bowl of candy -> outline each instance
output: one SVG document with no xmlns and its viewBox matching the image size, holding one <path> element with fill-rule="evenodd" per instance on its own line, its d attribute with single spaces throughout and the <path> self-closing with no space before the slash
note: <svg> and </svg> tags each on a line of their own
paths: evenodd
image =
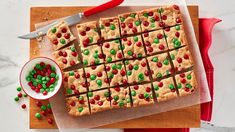
<svg viewBox="0 0 235 132">
<path fill-rule="evenodd" d="M 22 69 L 20 75 L 20 84 L 26 94 L 35 99 L 39 100 L 43 100 L 48 99 L 55 95 L 59 90 L 62 84 L 62 72 L 60 68 L 56 62 L 49 58 L 45 57 L 38 57 L 33 59 L 32 59 L 25 64 Z"/>
</svg>

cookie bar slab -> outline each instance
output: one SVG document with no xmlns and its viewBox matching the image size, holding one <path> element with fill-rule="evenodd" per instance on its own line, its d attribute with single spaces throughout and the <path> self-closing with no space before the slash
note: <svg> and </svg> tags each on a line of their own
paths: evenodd
<svg viewBox="0 0 235 132">
<path fill-rule="evenodd" d="M 138 13 L 139 18 L 141 22 L 141 28 L 143 32 L 151 31 L 153 30 L 159 29 L 163 28 L 160 26 L 162 26 L 161 24 L 160 13 L 157 11 L 160 9 L 156 8 L 152 8 L 150 9 L 146 9 L 139 12 Z"/>
<path fill-rule="evenodd" d="M 86 94 L 82 94 L 80 95 L 66 98 L 66 104 L 68 112 L 70 115 L 75 116 L 89 115 L 90 113 L 88 102 L 87 96 Z"/>
<path fill-rule="evenodd" d="M 169 49 L 173 49 L 178 48 L 185 45 L 188 45 L 188 42 L 186 37 L 185 32 L 182 25 L 176 25 L 176 26 L 168 28 L 165 28 L 164 31 L 165 33 L 168 46 Z"/>
<path fill-rule="evenodd" d="M 103 89 L 105 90 L 93 91 L 95 92 L 90 92 L 86 93 L 88 94 L 89 102 L 91 111 L 91 115 L 92 114 L 103 111 L 111 109 L 110 102 L 110 94 L 108 89 Z"/>
<path fill-rule="evenodd" d="M 69 95 L 78 94 L 82 93 L 87 92 L 87 86 L 85 76 L 83 69 L 78 69 L 76 70 L 65 72 L 64 71 L 63 78 L 64 76 L 63 80 L 64 92 L 66 96 Z"/>
<path fill-rule="evenodd" d="M 157 81 L 153 82 L 153 87 L 156 94 L 157 100 L 159 102 L 165 101 L 173 99 L 177 97 L 177 94 L 176 89 L 174 85 L 173 78 L 171 77 L 169 78 L 167 78 L 160 81 Z"/>
<path fill-rule="evenodd" d="M 150 72 L 147 67 L 147 62 L 145 58 L 142 59 L 136 60 L 126 60 L 125 63 L 128 81 L 128 83 L 138 83 L 150 81 L 149 75 L 150 77 Z"/>
<path fill-rule="evenodd" d="M 89 45 L 97 43 L 100 39 L 99 32 L 98 34 L 97 22 L 95 21 L 92 21 L 84 23 L 80 24 L 77 24 L 76 27 L 78 33 L 79 41 L 81 47 L 87 47 Z"/>
<path fill-rule="evenodd" d="M 105 62 L 108 63 L 110 63 L 114 61 L 122 60 L 124 58 L 123 55 L 121 48 L 120 40 L 115 40 L 111 41 L 103 43 L 102 48 L 105 58 Z"/>
<path fill-rule="evenodd" d="M 124 53 L 124 57 L 128 59 L 135 58 L 140 58 L 145 56 L 145 54 L 144 45 L 142 40 L 141 35 L 135 35 L 137 36 L 126 37 L 122 38 L 122 48 Z"/>
<path fill-rule="evenodd" d="M 118 15 L 121 31 L 121 36 L 123 36 L 139 33 L 141 32 L 141 26 L 140 28 L 141 23 L 136 12 L 132 12 L 130 13 L 126 13 Z"/>
<path fill-rule="evenodd" d="M 100 65 L 98 66 L 86 67 L 85 69 L 86 79 L 87 77 L 87 82 L 89 86 L 89 91 L 94 90 L 95 90 L 108 87 L 109 85 L 109 81 L 107 77 L 107 74 L 106 74 L 104 65 Z"/>
<path fill-rule="evenodd" d="M 175 70 L 175 71 L 179 71 L 192 67 L 194 65 L 193 62 L 191 54 L 188 48 L 189 47 L 185 47 L 178 49 L 171 51 L 170 50 L 170 54 Z"/>
<path fill-rule="evenodd" d="M 149 65 L 152 75 L 152 78 L 155 79 L 161 79 L 162 77 L 170 75 L 171 73 L 172 68 L 170 64 L 170 59 L 167 53 L 162 53 L 164 54 L 160 54 L 148 57 L 147 58 Z"/>
<path fill-rule="evenodd" d="M 118 86 L 114 88 L 110 88 L 111 103 L 111 107 L 114 108 L 126 108 L 131 107 L 131 100 L 130 96 L 129 87 L 118 87 Z"/>
<path fill-rule="evenodd" d="M 78 53 L 75 48 L 73 44 L 72 46 L 62 49 L 59 50 L 52 53 L 52 54 L 55 59 L 55 60 L 60 67 L 60 68 L 64 69 L 75 65 L 80 63 L 80 60 L 78 56 Z"/>
<path fill-rule="evenodd" d="M 187 71 L 189 72 L 180 73 L 182 74 L 178 74 L 175 76 L 178 92 L 179 90 L 179 95 L 181 96 L 185 96 L 193 93 L 196 88 L 197 88 L 197 84 L 195 75 L 194 71 Z"/>
<path fill-rule="evenodd" d="M 101 46 L 97 45 L 92 45 L 90 46 L 86 46 L 88 47 L 81 48 L 82 56 L 82 58 L 84 66 L 96 65 L 100 64 L 104 62 L 103 58 L 104 56 L 101 50 Z"/>
<path fill-rule="evenodd" d="M 110 83 L 110 86 L 116 86 L 125 85 L 129 82 L 127 80 L 125 67 L 122 61 L 118 61 L 120 62 L 110 63 L 105 65 L 105 68 L 107 72 Z"/>
<path fill-rule="evenodd" d="M 71 32 L 67 24 L 63 21 L 60 22 L 50 29 L 48 30 L 47 35 L 48 39 L 50 40 L 53 45 L 54 50 L 57 50 L 65 46 L 75 39 L 75 38 Z"/>
<path fill-rule="evenodd" d="M 100 28 L 101 32 L 101 37 L 105 40 L 115 39 L 120 38 L 120 30 L 119 26 L 118 17 L 112 17 L 108 18 L 100 18 L 99 23 Z"/>
<path fill-rule="evenodd" d="M 148 84 L 138 85 L 130 86 L 131 94 L 133 105 L 133 107 L 136 107 L 146 105 L 153 104 L 154 102 L 152 91 L 152 87 L 150 83 Z"/>
<path fill-rule="evenodd" d="M 167 44 L 165 39 L 164 36 L 163 30 L 158 30 L 154 31 L 145 33 L 142 34 L 143 40 L 146 47 L 146 50 L 148 55 L 153 55 L 151 54 L 162 52 L 168 50 Z"/>
</svg>

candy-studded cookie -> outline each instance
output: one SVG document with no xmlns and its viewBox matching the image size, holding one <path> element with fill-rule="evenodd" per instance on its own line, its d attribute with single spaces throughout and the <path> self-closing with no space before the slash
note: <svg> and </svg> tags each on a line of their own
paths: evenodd
<svg viewBox="0 0 235 132">
<path fill-rule="evenodd" d="M 111 17 L 109 18 L 101 18 L 99 22 L 99 24 L 101 32 L 101 36 L 104 40 L 108 40 L 113 39 L 120 38 L 120 30 L 119 26 L 118 17 Z"/>
<path fill-rule="evenodd" d="M 129 91 L 129 87 L 122 87 L 116 86 L 118 87 L 110 88 L 111 103 L 111 107 L 114 108 L 124 108 L 131 107 L 131 101 L 129 93 L 130 93 Z"/>
<path fill-rule="evenodd" d="M 105 62 L 108 63 L 110 63 L 114 61 L 122 60 L 124 58 L 123 55 L 121 48 L 120 40 L 115 40 L 111 41 L 103 43 L 102 48 L 105 58 Z"/>
<path fill-rule="evenodd" d="M 83 48 L 81 48 L 82 56 L 82 58 L 84 66 L 87 66 L 100 64 L 104 62 L 103 57 L 104 59 L 104 56 L 101 50 L 101 46 L 97 45 L 93 45 Z"/>
</svg>

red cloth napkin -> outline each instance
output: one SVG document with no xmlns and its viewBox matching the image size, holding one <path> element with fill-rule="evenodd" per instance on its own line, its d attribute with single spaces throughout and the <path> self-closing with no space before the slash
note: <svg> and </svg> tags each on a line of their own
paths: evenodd
<svg viewBox="0 0 235 132">
<path fill-rule="evenodd" d="M 199 45 L 201 54 L 204 65 L 205 70 L 211 97 L 212 101 L 205 103 L 201 104 L 201 119 L 206 121 L 210 121 L 211 120 L 213 101 L 213 83 L 214 77 L 213 72 L 214 74 L 214 69 L 209 57 L 208 53 L 209 47 L 210 49 L 212 38 L 212 30 L 215 24 L 221 21 L 220 19 L 212 18 L 203 18 L 199 19 L 199 36 L 200 34 Z M 158 128 L 154 129 L 124 129 L 124 132 L 143 132 L 141 131 L 148 132 L 189 132 L 189 128 Z"/>
</svg>

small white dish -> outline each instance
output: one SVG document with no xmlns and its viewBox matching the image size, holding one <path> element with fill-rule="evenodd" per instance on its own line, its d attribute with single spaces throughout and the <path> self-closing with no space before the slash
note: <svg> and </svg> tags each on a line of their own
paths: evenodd
<svg viewBox="0 0 235 132">
<path fill-rule="evenodd" d="M 25 93 L 34 99 L 41 100 L 49 99 L 50 98 L 56 94 L 59 90 L 62 84 L 62 71 L 56 62 L 49 58 L 45 57 L 37 57 L 32 59 L 25 64 L 21 70 L 20 75 L 20 84 Z M 58 81 L 57 79 L 57 84 L 54 88 L 54 91 L 51 92 L 51 91 L 46 94 L 48 95 L 43 95 L 42 93 L 38 93 L 31 89 L 31 88 L 28 84 L 28 80 L 27 82 L 26 78 L 30 72 L 30 71 L 34 69 L 35 65 L 40 62 L 44 62 L 46 64 L 50 64 L 50 65 L 55 67 L 56 71 L 56 73 L 59 77 Z"/>
</svg>

